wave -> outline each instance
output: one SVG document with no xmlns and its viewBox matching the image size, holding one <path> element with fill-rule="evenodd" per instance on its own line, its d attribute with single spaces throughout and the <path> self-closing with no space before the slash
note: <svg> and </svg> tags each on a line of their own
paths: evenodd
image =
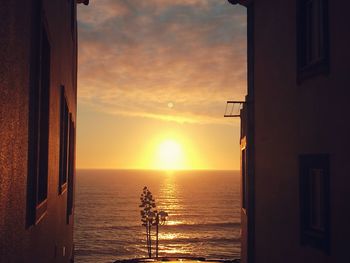
<svg viewBox="0 0 350 263">
<path fill-rule="evenodd" d="M 184 223 L 169 225 L 165 225 L 161 226 L 162 228 L 167 229 L 205 229 L 226 228 L 240 228 L 241 224 L 238 222 L 229 222 L 225 223 L 198 223 L 200 224 L 192 223 L 184 224 Z M 134 225 L 132 226 L 106 226 L 105 229 L 118 230 L 133 230 L 143 228 L 141 225 Z"/>
<path fill-rule="evenodd" d="M 167 251 L 167 248 L 172 248 L 181 247 L 182 249 L 186 246 L 217 246 L 221 247 L 221 249 L 227 245 L 231 246 L 235 244 L 239 246 L 240 241 L 240 237 L 230 238 L 226 238 L 224 237 L 220 238 L 216 237 L 208 238 L 202 238 L 198 237 L 194 238 L 193 237 L 189 238 L 179 237 L 181 238 L 167 239 L 160 239 L 160 251 Z M 143 243 L 131 242 L 122 241 L 118 242 L 115 239 L 113 242 L 105 240 L 107 241 L 100 241 L 100 246 L 93 247 L 87 248 L 76 248 L 75 251 L 76 255 L 107 255 L 114 251 L 118 251 L 119 254 L 128 254 L 127 246 L 132 250 L 142 250 Z M 109 248 L 110 243 L 113 243 L 113 249 Z M 102 245 L 105 244 L 105 246 Z"/>
<path fill-rule="evenodd" d="M 225 223 L 197 223 L 199 224 L 193 223 L 186 224 L 182 223 L 182 224 L 166 225 L 163 227 L 170 228 L 174 227 L 185 228 L 234 228 L 238 227 L 238 228 L 242 225 L 238 222 L 227 222 Z"/>
<path fill-rule="evenodd" d="M 178 244 L 192 244 L 203 243 L 208 244 L 212 243 L 221 244 L 229 244 L 236 243 L 240 242 L 241 239 L 239 237 L 233 238 L 220 238 L 216 237 L 208 238 L 203 238 L 199 237 L 195 238 L 191 237 L 193 238 L 181 238 L 167 239 L 163 239 L 159 242 L 161 242 L 161 245 L 170 245 L 168 244 L 175 246 Z"/>
</svg>

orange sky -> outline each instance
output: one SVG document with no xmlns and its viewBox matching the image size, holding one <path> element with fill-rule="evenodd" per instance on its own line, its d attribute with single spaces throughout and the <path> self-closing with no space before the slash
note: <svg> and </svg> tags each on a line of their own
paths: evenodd
<svg viewBox="0 0 350 263">
<path fill-rule="evenodd" d="M 159 153 L 160 145 L 167 140 L 173 140 L 181 149 L 181 164 L 178 169 L 239 169 L 239 120 L 223 118 L 226 100 L 242 100 L 246 92 L 246 21 L 244 8 L 230 5 L 225 1 L 201 0 L 99 0 L 91 2 L 90 6 L 78 6 L 79 49 L 78 100 L 77 149 L 77 168 L 155 169 L 161 167 Z"/>
</svg>

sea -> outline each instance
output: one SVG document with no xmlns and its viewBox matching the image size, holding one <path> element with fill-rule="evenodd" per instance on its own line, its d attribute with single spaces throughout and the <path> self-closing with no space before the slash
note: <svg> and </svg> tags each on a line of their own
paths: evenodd
<svg viewBox="0 0 350 263">
<path fill-rule="evenodd" d="M 75 224 L 74 228 L 75 256 L 75 263 L 105 263 L 123 259 L 142 258 L 147 257 L 146 236 L 146 231 L 141 222 L 140 209 L 140 196 L 145 185 L 152 193 L 156 203 L 158 211 L 165 211 L 169 215 L 165 224 L 159 227 L 159 257 L 203 257 L 207 259 L 234 259 L 240 257 L 240 180 L 238 171 L 173 171 L 109 170 L 77 170 L 75 196 Z M 155 253 L 154 243 L 155 238 L 153 236 L 153 256 Z"/>
</svg>

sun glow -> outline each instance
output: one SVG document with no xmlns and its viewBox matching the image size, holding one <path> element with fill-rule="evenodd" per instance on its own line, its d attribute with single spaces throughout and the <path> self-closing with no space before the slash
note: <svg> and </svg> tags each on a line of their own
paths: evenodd
<svg viewBox="0 0 350 263">
<path fill-rule="evenodd" d="M 168 139 L 160 143 L 159 147 L 158 148 L 156 160 L 156 166 L 158 169 L 165 170 L 175 170 L 184 169 L 185 167 L 185 163 L 183 151 L 181 145 L 177 142 L 173 140 Z"/>
</svg>

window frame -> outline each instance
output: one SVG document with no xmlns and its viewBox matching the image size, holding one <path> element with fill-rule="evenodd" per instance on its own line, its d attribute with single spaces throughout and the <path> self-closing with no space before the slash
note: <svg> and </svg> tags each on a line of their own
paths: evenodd
<svg viewBox="0 0 350 263">
<path fill-rule="evenodd" d="M 74 40 L 76 35 L 75 33 L 76 31 L 76 15 L 77 17 L 76 10 L 76 0 L 69 0 L 70 8 L 70 23 L 72 38 L 72 40 Z"/>
<path fill-rule="evenodd" d="M 50 112 L 51 76 L 51 46 L 47 24 L 42 10 L 41 1 L 35 5 L 34 11 L 32 49 L 31 66 L 30 73 L 31 75 L 29 91 L 29 121 L 28 166 L 27 189 L 27 204 L 26 227 L 38 224 L 45 216 L 47 212 L 48 186 L 49 160 Z"/>
<path fill-rule="evenodd" d="M 313 77 L 317 75 L 327 75 L 329 72 L 329 29 L 328 6 L 328 0 L 297 0 L 297 26 L 296 24 L 297 32 L 297 83 L 299 84 L 303 81 L 309 78 Z M 312 38 L 311 35 L 307 36 L 307 32 L 308 30 L 306 21 L 312 18 L 307 16 L 307 4 L 311 1 L 319 1 L 320 10 L 319 11 L 319 23 L 318 27 L 320 30 L 319 34 L 320 38 L 317 47 L 319 47 L 321 53 L 318 58 L 314 61 L 307 61 L 307 50 L 308 48 L 312 49 L 311 44 L 311 40 L 309 43 L 307 40 Z M 309 53 L 313 53 L 310 50 Z"/>
<path fill-rule="evenodd" d="M 328 154 L 306 154 L 299 156 L 299 162 L 300 176 L 299 180 L 300 186 L 300 230 L 301 244 L 310 246 L 321 250 L 327 253 L 330 253 L 330 158 Z M 315 209 L 311 204 L 315 201 L 311 199 L 318 193 L 322 193 L 320 200 L 320 207 L 315 208 L 320 210 L 320 221 L 322 221 L 323 227 L 318 229 L 313 225 L 312 218 L 312 213 Z M 311 183 L 315 171 L 323 171 L 320 174 L 322 182 L 318 184 L 321 186 L 316 193 L 315 191 L 316 185 L 312 185 Z"/>
<path fill-rule="evenodd" d="M 69 224 L 70 220 L 69 220 L 71 215 L 73 214 L 74 198 L 74 191 L 75 169 L 75 150 L 76 130 L 72 113 L 70 113 L 69 116 L 69 148 L 68 169 L 68 176 L 67 181 L 68 185 L 67 192 L 67 204 L 66 219 L 66 223 Z"/>
<path fill-rule="evenodd" d="M 70 130 L 69 123 L 70 125 L 69 118 L 69 109 L 64 85 L 61 85 L 60 90 L 60 136 L 59 159 L 59 170 L 58 191 L 59 195 L 63 194 L 67 188 L 68 167 L 69 157 L 69 128 Z"/>
<path fill-rule="evenodd" d="M 245 137 L 241 139 L 241 164 L 241 207 L 246 214 L 247 214 L 248 206 L 248 183 L 247 164 L 247 152 L 246 137 Z"/>
</svg>

